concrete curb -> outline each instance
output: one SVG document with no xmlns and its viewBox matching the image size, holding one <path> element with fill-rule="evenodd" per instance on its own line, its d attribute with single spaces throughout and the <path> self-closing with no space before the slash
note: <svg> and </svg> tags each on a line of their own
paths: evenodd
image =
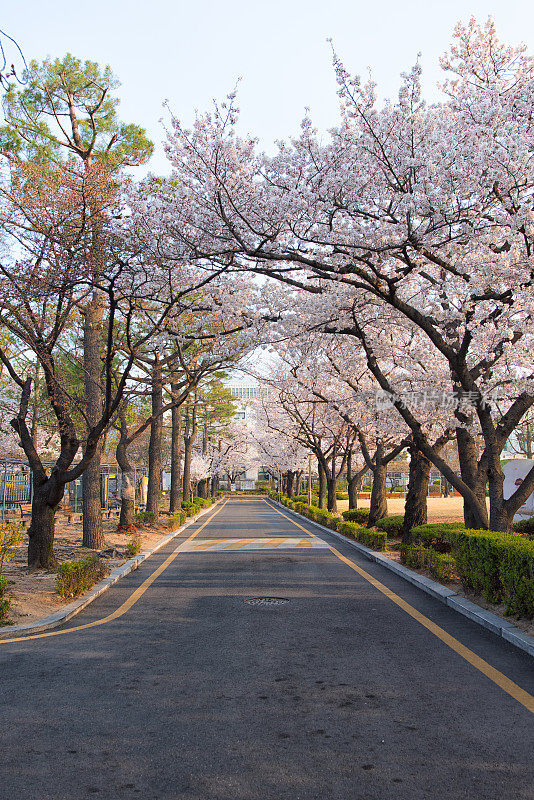
<svg viewBox="0 0 534 800">
<path fill-rule="evenodd" d="M 452 609 L 499 636 L 525 652 L 530 656 L 534 656 L 534 638 L 522 631 L 510 622 L 482 608 L 441 584 L 417 573 L 389 558 L 382 553 L 371 549 L 306 517 L 276 501 L 269 499 L 270 503 L 284 509 L 288 513 L 339 539 L 357 550 L 371 561 L 381 565 L 423 591 L 447 605 Z"/>
<path fill-rule="evenodd" d="M 162 538 L 151 548 L 130 559 L 112 571 L 109 576 L 97 584 L 82 597 L 74 601 L 48 617 L 23 625 L 12 626 L 0 633 L 0 640 L 9 639 L 25 633 L 31 634 L 54 628 L 69 620 L 80 612 L 122 578 L 136 569 L 143 562 L 220 503 L 222 499 L 212 504 L 209 508 L 204 509 L 185 523 Z"/>
</svg>

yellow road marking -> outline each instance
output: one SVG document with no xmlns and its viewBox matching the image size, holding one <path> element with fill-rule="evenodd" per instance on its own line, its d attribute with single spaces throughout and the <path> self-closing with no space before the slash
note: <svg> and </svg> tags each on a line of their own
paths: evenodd
<svg viewBox="0 0 534 800">
<path fill-rule="evenodd" d="M 167 568 L 180 553 L 180 549 L 178 548 L 173 552 L 167 558 L 130 596 L 127 600 L 123 603 L 113 612 L 102 619 L 60 631 L 51 631 L 27 636 L 15 637 L 10 639 L 0 640 L 0 645 L 41 638 L 45 638 L 67 634 L 108 623 L 124 615 L 141 597 L 152 584 Z M 225 501 L 206 521 L 201 527 L 187 538 L 179 547 L 195 538 L 224 507 L 228 501 Z"/>
<path fill-rule="evenodd" d="M 215 539 L 204 543 L 200 545 L 197 545 L 192 548 L 193 551 L 199 551 L 206 550 L 222 542 L 227 541 L 223 539 Z"/>
<path fill-rule="evenodd" d="M 305 547 L 310 548 L 313 546 L 312 545 L 309 539 L 301 539 L 296 546 L 299 547 Z"/>
<path fill-rule="evenodd" d="M 263 544 L 262 543 L 261 548 L 268 548 L 266 547 L 274 548 L 279 546 L 284 542 L 285 542 L 287 537 L 285 538 L 274 538 L 269 540 Z"/>
<path fill-rule="evenodd" d="M 233 549 L 238 549 L 243 546 L 247 544 L 253 543 L 256 539 L 242 539 L 230 544 L 223 548 L 224 550 Z"/>
<path fill-rule="evenodd" d="M 454 637 L 417 610 L 407 602 L 334 548 L 330 547 L 330 551 L 384 595 L 459 655 L 532 713 L 534 713 L 534 696 L 524 690 L 517 684 L 477 655 Z M 304 528 L 274 507 L 275 511 L 303 530 Z"/>
</svg>

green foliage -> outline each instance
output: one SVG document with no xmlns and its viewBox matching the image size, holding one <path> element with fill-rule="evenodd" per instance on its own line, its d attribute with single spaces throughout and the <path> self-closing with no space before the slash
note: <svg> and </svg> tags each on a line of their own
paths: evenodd
<svg viewBox="0 0 534 800">
<path fill-rule="evenodd" d="M 344 520 L 353 522 L 357 522 L 361 524 L 366 524 L 368 520 L 370 509 L 366 508 L 358 508 L 356 509 L 350 509 L 342 513 Z"/>
<path fill-rule="evenodd" d="M 293 497 L 293 501 L 296 502 L 308 503 L 308 492 L 302 493 Z M 312 493 L 312 505 L 317 506 L 319 502 L 319 498 L 316 493 Z"/>
<path fill-rule="evenodd" d="M 8 616 L 11 605 L 10 599 L 6 596 L 7 592 L 7 579 L 3 576 L 0 575 L 0 625 L 4 625 L 13 624 L 8 621 Z"/>
<path fill-rule="evenodd" d="M 420 543 L 413 545 L 402 545 L 400 549 L 402 563 L 410 568 L 425 569 L 438 581 L 449 582 L 455 578 L 455 558 L 449 553 L 440 553 L 430 547 L 426 547 Z"/>
<path fill-rule="evenodd" d="M 169 529 L 173 530 L 179 527 L 184 524 L 187 518 L 187 515 L 184 509 L 183 511 L 177 512 L 169 516 L 168 520 L 167 525 Z"/>
<path fill-rule="evenodd" d="M 336 499 L 339 500 L 345 500 L 345 501 L 349 499 L 348 493 L 338 492 L 336 494 Z"/>
<path fill-rule="evenodd" d="M 362 544 L 372 549 L 380 551 L 385 551 L 387 546 L 387 533 L 383 531 L 377 531 L 368 529 L 355 522 L 346 521 L 341 523 L 338 528 L 339 532 L 347 536 L 354 538 Z"/>
<path fill-rule="evenodd" d="M 384 518 L 376 522 L 375 527 L 382 531 L 384 531 L 392 538 L 397 538 L 402 536 L 402 531 L 404 518 L 403 515 L 393 515 Z"/>
<path fill-rule="evenodd" d="M 193 516 L 199 512 L 201 507 L 196 502 L 194 503 L 190 501 L 182 501 L 182 510 L 184 510 L 188 518 L 189 517 Z"/>
<path fill-rule="evenodd" d="M 126 553 L 130 559 L 141 552 L 141 537 L 138 532 L 134 532 L 131 537 L 126 546 Z"/>
<path fill-rule="evenodd" d="M 454 524 L 422 525 L 411 530 L 416 541 L 441 552 L 448 548 L 455 558 L 457 571 L 463 585 L 468 589 L 480 594 L 491 603 L 506 603 L 506 613 L 520 615 L 530 618 L 534 617 L 534 542 L 512 534 L 483 530 L 470 530 Z"/>
<path fill-rule="evenodd" d="M 11 523 L 5 522 L 0 524 L 0 577 L 2 573 L 4 565 L 13 557 L 15 548 L 21 544 L 23 536 L 22 531 L 22 526 L 18 523 Z"/>
<path fill-rule="evenodd" d="M 59 566 L 56 581 L 56 589 L 62 598 L 66 600 L 75 598 L 89 589 L 106 575 L 106 570 L 102 563 L 97 556 L 89 556 L 82 559 L 66 562 Z"/>
<path fill-rule="evenodd" d="M 119 85 L 109 66 L 102 69 L 96 62 L 80 60 L 68 53 L 63 59 L 46 59 L 40 64 L 35 60 L 31 62 L 27 71 L 25 85 L 19 89 L 13 85 L 4 95 L 3 104 L 7 127 L 0 130 L 0 145 L 4 145 L 13 154 L 36 163 L 59 162 L 66 159 L 62 152 L 82 158 L 90 157 L 111 170 L 145 163 L 151 156 L 154 147 L 138 125 L 121 123 L 117 117 L 118 99 L 112 95 Z M 67 121 L 71 114 L 76 118 L 79 142 L 74 141 L 74 135 Z M 48 120 L 60 117 L 65 127 L 65 135 L 55 126 L 51 127 Z"/>
<path fill-rule="evenodd" d="M 136 522 L 145 525 L 150 524 L 155 522 L 155 513 L 148 511 L 144 510 L 140 511 L 136 514 Z"/>
<path fill-rule="evenodd" d="M 531 516 L 530 518 L 513 524 L 513 529 L 520 533 L 526 533 L 530 538 L 534 538 L 534 516 Z"/>
</svg>

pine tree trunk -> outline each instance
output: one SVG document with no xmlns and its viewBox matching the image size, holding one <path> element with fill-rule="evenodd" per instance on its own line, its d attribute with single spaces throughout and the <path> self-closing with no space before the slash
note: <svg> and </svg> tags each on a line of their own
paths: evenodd
<svg viewBox="0 0 534 800">
<path fill-rule="evenodd" d="M 175 513 L 181 509 L 181 472 L 182 438 L 182 423 L 181 408 L 175 405 L 172 410 L 171 456 L 171 475 L 170 498 L 170 512 Z M 178 391 L 177 384 L 171 384 L 171 395 L 174 399 Z"/>
<path fill-rule="evenodd" d="M 410 544 L 412 540 L 411 530 L 414 526 L 427 524 L 427 498 L 431 466 L 431 462 L 413 444 L 410 448 L 410 461 L 408 490 L 405 505 L 402 539 L 404 544 Z"/>
<path fill-rule="evenodd" d="M 90 428 L 97 423 L 102 413 L 101 364 L 100 348 L 102 336 L 103 306 L 102 300 L 96 292 L 85 310 L 84 331 L 84 375 L 87 423 Z M 101 549 L 104 545 L 104 539 L 102 521 L 101 487 L 101 464 L 102 444 L 99 443 L 95 454 L 82 477 L 83 529 L 83 546 L 93 549 Z"/>
<path fill-rule="evenodd" d="M 162 381 L 161 368 L 158 356 L 156 352 L 153 369 L 151 400 L 152 398 L 151 412 L 154 417 L 150 426 L 150 434 L 148 458 L 148 481 L 146 511 L 154 516 L 155 521 L 159 516 L 160 491 L 162 468 L 162 448 L 163 418 L 161 413 L 162 405 Z"/>
</svg>

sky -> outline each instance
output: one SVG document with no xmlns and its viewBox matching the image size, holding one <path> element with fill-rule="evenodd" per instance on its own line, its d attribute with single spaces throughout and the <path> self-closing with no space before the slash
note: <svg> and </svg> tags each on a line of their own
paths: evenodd
<svg viewBox="0 0 534 800">
<path fill-rule="evenodd" d="M 61 57 L 66 53 L 110 65 L 120 81 L 121 119 L 144 126 L 157 146 L 149 167 L 156 174 L 170 171 L 161 146 L 164 132 L 160 119 L 169 117 L 162 103 L 166 99 L 172 112 L 189 126 L 196 113 L 211 109 L 214 98 L 220 102 L 238 83 L 239 131 L 257 136 L 265 149 L 272 150 L 274 140 L 297 134 L 307 106 L 315 127 L 325 132 L 337 123 L 337 101 L 330 38 L 349 72 L 366 76 L 370 68 L 381 97 L 396 98 L 400 73 L 409 70 L 421 52 L 424 94 L 428 101 L 440 99 L 436 84 L 440 80 L 439 57 L 447 49 L 455 24 L 473 15 L 481 21 L 493 15 L 500 39 L 512 44 L 531 40 L 534 32 L 534 4 L 524 0 L 380 0 L 269 0 L 225 0 L 153 0 L 147 1 L 95 0 L 82 6 L 65 0 L 23 0 L 6 4 L 0 13 L 0 28 L 18 41 L 27 60 Z"/>
</svg>

